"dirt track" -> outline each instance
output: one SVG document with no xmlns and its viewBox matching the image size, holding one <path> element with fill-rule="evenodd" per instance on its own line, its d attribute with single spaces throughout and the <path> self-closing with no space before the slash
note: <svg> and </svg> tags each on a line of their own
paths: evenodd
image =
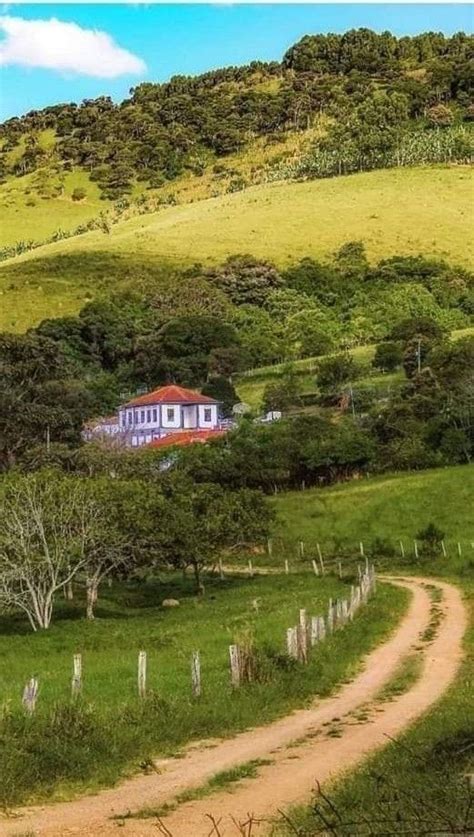
<svg viewBox="0 0 474 837">
<path fill-rule="evenodd" d="M 308 800 L 316 781 L 326 782 L 345 770 L 351 768 L 372 751 L 384 745 L 388 736 L 396 736 L 440 698 L 455 676 L 462 658 L 462 641 L 467 619 L 460 592 L 456 587 L 439 581 L 407 578 L 395 582 L 410 588 L 413 594 L 408 612 L 389 640 L 368 655 L 361 673 L 331 698 L 316 701 L 310 709 L 297 711 L 267 726 L 255 728 L 230 739 L 190 748 L 183 759 L 157 762 L 160 773 L 136 777 L 98 795 L 20 812 L 24 815 L 0 825 L 0 835 L 33 833 L 35 837 L 102 836 L 146 837 L 159 834 L 154 820 L 111 820 L 111 816 L 148 807 L 158 807 L 187 788 L 202 786 L 215 773 L 254 759 L 272 759 L 271 763 L 259 769 L 258 778 L 242 781 L 229 793 L 224 791 L 181 805 L 163 821 L 173 837 L 208 837 L 215 832 L 206 814 L 211 813 L 220 823 L 219 830 L 222 837 L 235 837 L 240 833 L 235 823 L 246 822 L 250 813 L 259 819 L 267 819 L 289 805 Z M 413 648 L 419 646 L 420 637 L 430 621 L 430 599 L 424 583 L 437 585 L 443 592 L 443 617 L 433 641 L 426 647 L 421 677 L 409 690 L 391 702 L 373 705 L 366 721 L 356 720 L 353 713 L 372 700 L 392 676 L 400 663 Z M 342 737 L 331 737 L 327 731 L 336 718 Z M 253 829 L 252 835 L 263 835 L 268 827 L 263 823 Z"/>
</svg>

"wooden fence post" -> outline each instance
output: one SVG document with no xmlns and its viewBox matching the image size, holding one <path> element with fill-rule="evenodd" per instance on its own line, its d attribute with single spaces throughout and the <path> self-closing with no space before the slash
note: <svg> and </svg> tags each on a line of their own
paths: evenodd
<svg viewBox="0 0 474 837">
<path fill-rule="evenodd" d="M 458 555 L 461 557 L 462 555 L 462 551 L 461 544 L 459 541 L 457 544 L 458 551 Z"/>
<path fill-rule="evenodd" d="M 403 541 L 401 540 L 399 541 L 400 547 L 400 551 L 402 559 L 403 558 L 405 557 L 405 553 Z"/>
<path fill-rule="evenodd" d="M 75 697 L 79 695 L 81 691 L 82 687 L 82 658 L 81 654 L 75 654 L 73 657 L 73 674 L 71 686 L 72 696 Z"/>
<path fill-rule="evenodd" d="M 332 599 L 331 600 L 330 598 L 328 607 L 327 624 L 328 632 L 331 633 L 334 631 L 334 617 Z"/>
<path fill-rule="evenodd" d="M 313 559 L 312 561 L 312 565 L 314 573 L 317 576 L 319 576 L 319 572 L 317 564 L 315 560 Z"/>
<path fill-rule="evenodd" d="M 319 617 L 311 617 L 311 624 L 310 641 L 311 647 L 318 643 L 319 637 Z"/>
<path fill-rule="evenodd" d="M 238 645 L 234 644 L 229 646 L 229 651 L 231 674 L 231 683 L 233 688 L 236 688 L 240 686 L 241 678 L 241 660 L 240 649 Z"/>
<path fill-rule="evenodd" d="M 298 644 L 297 627 L 292 627 L 287 629 L 286 635 L 287 645 L 287 650 L 288 656 L 294 659 L 298 660 Z"/>
<path fill-rule="evenodd" d="M 224 575 L 223 565 L 222 563 L 222 559 L 220 556 L 218 564 L 219 570 L 219 575 L 221 580 L 224 580 L 225 576 Z"/>
<path fill-rule="evenodd" d="M 319 543 L 317 543 L 317 550 L 321 568 L 322 574 L 324 577 L 325 573 L 325 569 L 322 554 Z"/>
<path fill-rule="evenodd" d="M 267 549 L 269 558 L 272 558 L 273 554 L 273 546 L 272 541 L 273 540 L 269 539 L 267 541 Z"/>
<path fill-rule="evenodd" d="M 306 663 L 308 658 L 307 649 L 307 626 L 306 609 L 300 609 L 299 614 L 298 637 L 298 657 L 301 662 Z"/>
<path fill-rule="evenodd" d="M 252 579 L 254 574 L 253 571 L 253 567 L 251 559 L 249 559 L 248 562 L 248 569 L 249 575 Z"/>
<path fill-rule="evenodd" d="M 359 544 L 359 548 L 361 557 L 364 557 L 364 548 L 362 540 Z"/>
<path fill-rule="evenodd" d="M 417 542 L 418 541 L 414 540 L 414 554 L 416 559 L 418 559 L 419 555 L 418 554 L 418 547 Z"/>
<path fill-rule="evenodd" d="M 341 562 L 338 562 L 338 571 L 339 579 L 343 580 L 342 579 L 342 566 Z"/>
<path fill-rule="evenodd" d="M 192 689 L 192 693 L 194 697 L 199 697 L 201 694 L 201 676 L 200 655 L 200 651 L 193 651 L 191 659 L 191 667 Z"/>
<path fill-rule="evenodd" d="M 289 574 L 289 564 L 287 559 L 286 558 L 284 564 L 285 570 L 285 574 Z"/>
<path fill-rule="evenodd" d="M 32 677 L 26 684 L 23 692 L 22 701 L 23 706 L 26 712 L 31 715 L 34 713 L 36 707 L 36 703 L 38 692 L 38 680 L 36 677 Z"/>
<path fill-rule="evenodd" d="M 299 543 L 299 550 L 300 558 L 303 559 L 304 557 L 304 543 L 305 542 L 301 541 Z"/>
<path fill-rule="evenodd" d="M 147 664 L 147 656 L 146 651 L 140 651 L 138 657 L 138 691 L 140 698 L 144 698 L 146 695 L 146 686 Z"/>
<path fill-rule="evenodd" d="M 445 543 L 443 539 L 441 542 L 441 544 L 443 555 L 446 559 L 447 556 L 447 553 Z"/>
<path fill-rule="evenodd" d="M 326 637 L 326 625 L 324 617 L 320 616 L 322 617 L 319 617 L 318 638 L 320 642 L 324 641 Z"/>
</svg>

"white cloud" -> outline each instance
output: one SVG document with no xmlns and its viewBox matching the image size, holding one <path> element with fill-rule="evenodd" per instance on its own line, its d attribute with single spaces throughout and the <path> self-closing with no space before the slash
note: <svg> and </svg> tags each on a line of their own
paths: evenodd
<svg viewBox="0 0 474 837">
<path fill-rule="evenodd" d="M 0 66 L 13 65 L 43 68 L 65 72 L 69 72 L 104 78 L 112 78 L 125 74 L 134 74 L 143 73 L 147 68 L 142 59 L 117 45 L 111 36 L 105 32 L 81 28 L 78 24 L 62 22 L 54 18 L 47 20 L 27 20 L 22 18 L 9 16 L 0 16 L 0 31 L 5 37 L 0 39 Z"/>
</svg>

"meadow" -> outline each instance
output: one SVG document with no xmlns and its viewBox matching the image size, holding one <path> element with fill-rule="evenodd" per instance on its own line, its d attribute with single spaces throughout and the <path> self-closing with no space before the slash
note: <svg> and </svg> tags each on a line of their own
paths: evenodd
<svg viewBox="0 0 474 837">
<path fill-rule="evenodd" d="M 444 533 L 451 571 L 458 565 L 467 569 L 474 566 L 474 515 L 472 501 L 474 486 L 474 465 L 462 465 L 416 472 L 397 473 L 363 478 L 325 488 L 283 493 L 272 499 L 278 518 L 274 541 L 276 550 L 279 541 L 285 551 L 287 544 L 296 544 L 302 540 L 311 543 L 319 542 L 330 553 L 352 546 L 356 552 L 360 541 L 368 545 L 377 540 L 388 541 L 399 555 L 399 540 L 404 539 L 407 553 L 413 554 L 413 541 L 419 531 L 433 521 Z M 441 555 L 435 571 L 444 569 Z M 457 542 L 461 543 L 462 554 L 459 561 Z"/>
<path fill-rule="evenodd" d="M 0 329 L 21 331 L 48 316 L 58 316 L 77 311 L 88 297 L 115 288 L 138 285 L 143 272 L 155 283 L 164 267 L 218 262 L 235 253 L 249 252 L 258 258 L 268 259 L 281 267 L 306 256 L 327 257 L 345 242 L 363 239 L 371 261 L 398 253 L 434 256 L 467 266 L 473 263 L 472 238 L 470 234 L 472 183 L 470 169 L 462 166 L 434 166 L 402 169 L 382 170 L 324 180 L 259 185 L 234 193 L 162 209 L 158 212 L 131 218 L 112 226 L 110 233 L 96 231 L 41 247 L 2 264 L 0 271 L 0 290 L 2 297 Z"/>
<path fill-rule="evenodd" d="M 328 600 L 347 593 L 349 584 L 329 575 L 322 579 L 303 572 L 289 576 L 207 578 L 205 597 L 197 599 L 191 592 L 191 582 L 168 574 L 154 581 L 112 586 L 104 590 L 97 609 L 98 617 L 92 624 L 83 618 L 84 601 L 78 597 L 71 603 L 62 603 L 52 628 L 33 635 L 21 618 L 2 618 L 0 644 L 2 702 L 0 768 L 2 779 L 0 801 L 3 807 L 49 796 L 62 799 L 78 791 L 114 783 L 121 775 L 150 767 L 153 758 L 160 754 L 177 755 L 189 740 L 230 734 L 258 723 L 264 723 L 307 703 L 316 695 L 326 695 L 355 675 L 361 657 L 384 638 L 404 612 L 408 598 L 404 590 L 383 585 L 347 628 L 336 633 L 317 649 L 306 667 L 291 662 L 285 655 L 285 630 L 297 621 L 299 608 L 306 607 L 309 614 L 323 612 Z M 253 637 L 258 650 L 260 680 L 232 691 L 228 666 L 228 644 Z M 37 675 L 40 685 L 37 712 L 29 719 L 20 709 L 20 694 L 27 677 Z M 142 701 L 137 696 L 137 654 L 142 648 L 148 652 L 148 697 Z M 83 653 L 83 692 L 80 700 L 70 700 L 73 653 Z M 190 654 L 197 648 L 201 651 L 202 695 L 198 700 L 191 697 Z M 166 597 L 178 597 L 182 605 L 171 610 L 159 606 Z"/>
</svg>

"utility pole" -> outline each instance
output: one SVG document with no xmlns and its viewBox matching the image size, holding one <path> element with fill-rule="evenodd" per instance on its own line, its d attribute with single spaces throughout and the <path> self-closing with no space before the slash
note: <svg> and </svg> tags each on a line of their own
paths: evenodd
<svg viewBox="0 0 474 837">
<path fill-rule="evenodd" d="M 50 451 L 50 427 L 48 423 L 46 430 L 46 450 L 48 454 Z"/>
<path fill-rule="evenodd" d="M 418 375 L 421 371 L 421 338 L 418 338 L 417 345 L 417 365 Z"/>
</svg>

